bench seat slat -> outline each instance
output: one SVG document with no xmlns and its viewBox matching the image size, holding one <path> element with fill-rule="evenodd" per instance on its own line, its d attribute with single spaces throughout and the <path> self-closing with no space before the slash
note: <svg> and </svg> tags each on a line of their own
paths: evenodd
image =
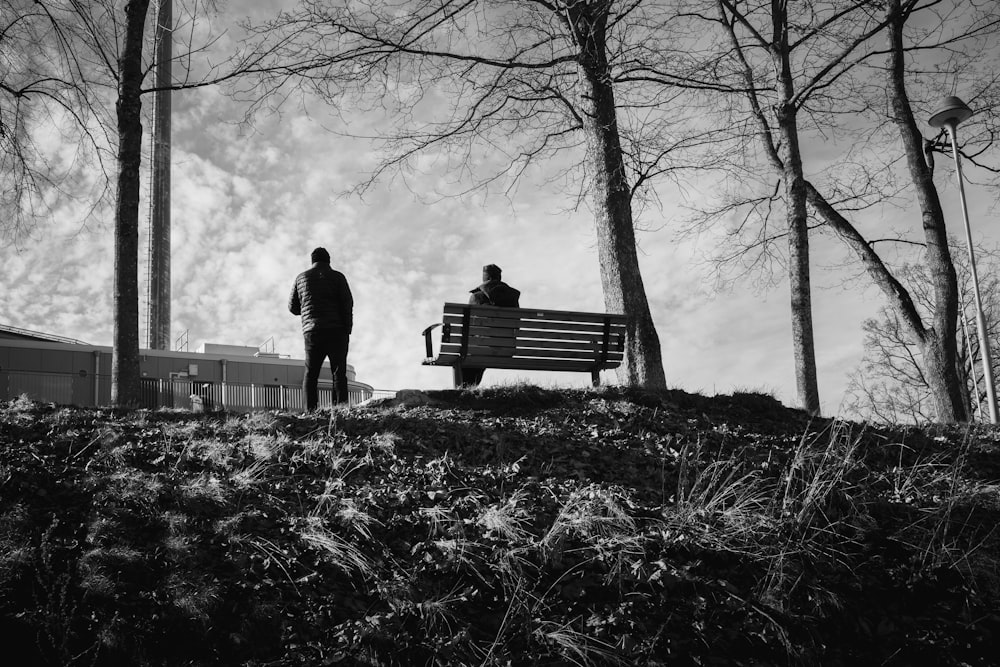
<svg viewBox="0 0 1000 667">
<path fill-rule="evenodd" d="M 592 363 L 597 361 L 600 356 L 591 351 L 542 350 L 522 349 L 512 354 L 510 350 L 501 350 L 497 348 L 480 347 L 470 346 L 467 352 L 466 360 L 462 360 L 462 365 L 469 365 L 467 359 L 474 356 L 479 357 L 488 357 L 492 359 L 509 358 L 546 358 L 580 360 L 588 360 Z M 451 346 L 442 350 L 438 355 L 438 359 L 450 358 L 453 363 L 461 360 L 460 352 L 458 346 Z M 620 362 L 623 358 L 623 352 L 609 352 L 605 357 L 605 361 Z"/>
<path fill-rule="evenodd" d="M 592 356 L 599 354 L 601 349 L 599 343 L 576 341 L 567 342 L 557 341 L 542 341 L 520 340 L 516 341 L 492 338 L 470 338 L 468 344 L 469 351 L 483 349 L 495 349 L 498 353 L 513 354 L 520 354 L 524 351 L 548 351 L 551 356 L 557 356 L 564 352 L 577 352 L 586 353 Z M 462 346 L 457 340 L 447 343 L 441 343 L 440 351 L 453 351 L 457 353 Z M 621 354 L 621 349 L 611 345 L 608 354 Z"/>
<path fill-rule="evenodd" d="M 580 372 L 594 370 L 595 364 L 591 361 L 547 359 L 498 358 L 481 357 L 467 357 L 466 361 L 470 367 L 480 364 L 489 368 L 498 368 L 520 370 L 566 370 Z M 615 368 L 620 364 L 606 363 L 596 367 L 603 369 Z"/>
<path fill-rule="evenodd" d="M 529 358 L 548 358 L 595 361 L 600 357 L 592 351 L 581 352 L 583 351 L 547 350 L 518 350 L 514 355 L 496 348 L 470 346 L 466 357 L 479 356 L 494 358 L 508 358 L 512 357 Z M 613 354 L 609 354 L 606 359 L 614 359 Z M 617 357 L 621 359 L 621 354 L 617 352 Z M 464 361 L 462 365 L 468 365 Z"/>
<path fill-rule="evenodd" d="M 618 367 L 618 362 L 610 361 L 597 365 L 592 361 L 525 358 L 480 357 L 466 357 L 463 361 L 463 366 L 492 368 L 496 369 L 527 370 L 570 371 L 581 372 L 591 371 L 595 369 L 608 370 Z M 449 359 L 440 357 L 430 360 L 425 360 L 423 365 L 442 366 L 453 366 L 458 360 L 457 355 Z"/>
<path fill-rule="evenodd" d="M 460 357 L 457 353 L 443 352 L 432 358 L 427 358 L 422 361 L 422 365 L 443 366 L 452 366 L 460 361 Z"/>
</svg>

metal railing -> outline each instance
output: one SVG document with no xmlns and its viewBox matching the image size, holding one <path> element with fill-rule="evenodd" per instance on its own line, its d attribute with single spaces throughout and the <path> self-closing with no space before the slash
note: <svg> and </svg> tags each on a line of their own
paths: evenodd
<svg viewBox="0 0 1000 667">
<path fill-rule="evenodd" d="M 202 411 L 216 411 L 249 412 L 259 410 L 304 410 L 303 390 L 301 386 L 209 382 L 187 379 L 166 379 L 142 378 L 140 386 L 140 406 L 148 409 L 169 408 Z M 11 400 L 25 394 L 31 400 L 84 407 L 110 404 L 110 375 L 97 376 L 19 371 L 0 371 L 0 400 Z M 356 386 L 349 389 L 349 406 L 374 398 L 393 397 L 396 391 L 376 390 Z M 319 408 L 330 407 L 334 404 L 334 390 L 330 387 L 319 386 Z"/>
</svg>

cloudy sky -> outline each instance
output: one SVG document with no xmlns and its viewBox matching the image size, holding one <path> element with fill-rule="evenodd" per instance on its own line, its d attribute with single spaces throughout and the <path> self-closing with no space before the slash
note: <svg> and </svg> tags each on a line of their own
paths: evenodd
<svg viewBox="0 0 1000 667">
<path fill-rule="evenodd" d="M 339 196 L 362 178 L 373 160 L 372 145 L 327 131 L 336 123 L 319 107 L 308 115 L 289 107 L 281 117 L 261 118 L 252 130 L 236 125 L 240 110 L 214 89 L 174 95 L 172 167 L 172 338 L 188 332 L 191 350 L 206 342 L 257 346 L 272 339 L 277 353 L 302 358 L 300 322 L 286 310 L 294 275 L 308 267 L 310 250 L 321 245 L 331 252 L 334 267 L 346 273 L 355 297 L 355 326 L 349 358 L 360 380 L 382 389 L 450 387 L 450 369 L 423 366 L 422 329 L 438 320 L 444 301 L 465 301 L 487 262 L 501 266 L 505 280 L 522 291 L 522 306 L 603 311 L 593 219 L 587 210 L 568 211 L 569 199 L 543 184 L 539 174 L 529 177 L 510 198 L 475 196 L 430 203 L 418 200 L 400 181 L 382 183 L 363 198 Z M 678 240 L 679 204 L 698 207 L 698 184 L 686 188 L 684 201 L 672 184 L 659 190 L 665 207 L 644 212 L 639 238 L 643 276 L 661 343 L 667 380 L 673 387 L 710 395 L 748 389 L 772 393 L 789 406 L 796 404 L 787 288 L 782 285 L 761 292 L 748 283 L 719 293 L 701 259 L 717 240 L 709 233 L 696 240 Z M 112 220 L 82 228 L 72 210 L 66 210 L 20 249 L 2 247 L 0 323 L 111 345 L 113 263 Z M 838 414 L 849 374 L 861 358 L 861 320 L 875 314 L 883 299 L 864 279 L 844 285 L 844 273 L 835 267 L 843 255 L 835 241 L 821 237 L 813 245 L 814 320 L 821 401 L 825 415 Z M 548 386 L 586 386 L 587 374 L 548 374 L 490 370 L 483 381 L 488 385 L 525 379 Z M 972 190 L 972 220 L 980 239 L 990 241 L 997 214 Z M 427 192 L 449 177 L 428 160 L 424 172 L 407 179 L 411 190 Z M 954 234 L 961 230 L 956 187 L 944 190 L 944 207 Z M 950 177 L 951 170 L 938 170 L 938 183 Z"/>
</svg>

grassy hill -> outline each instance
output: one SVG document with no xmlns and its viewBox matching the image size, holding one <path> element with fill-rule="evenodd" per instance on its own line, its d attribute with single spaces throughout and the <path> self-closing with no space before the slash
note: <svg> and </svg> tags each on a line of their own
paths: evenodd
<svg viewBox="0 0 1000 667">
<path fill-rule="evenodd" d="M 985 427 L 880 428 L 810 418 L 758 393 L 708 398 L 676 391 L 654 393 L 620 389 L 557 391 L 523 387 L 442 392 L 304 417 L 287 413 L 239 415 L 59 408 L 20 400 L 0 407 L 0 640 L 8 657 L 22 651 L 27 665 L 996 665 L 1000 654 L 999 431 Z"/>
</svg>

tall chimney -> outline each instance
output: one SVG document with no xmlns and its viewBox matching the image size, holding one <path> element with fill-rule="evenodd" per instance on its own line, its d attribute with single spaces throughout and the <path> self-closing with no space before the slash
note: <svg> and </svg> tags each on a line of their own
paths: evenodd
<svg viewBox="0 0 1000 667">
<path fill-rule="evenodd" d="M 171 277 L 170 266 L 171 242 L 170 178 L 171 102 L 172 20 L 172 0 L 159 0 L 154 34 L 156 59 L 155 85 L 158 90 L 153 95 L 153 120 L 152 139 L 149 250 L 148 349 L 170 350 Z"/>
</svg>

